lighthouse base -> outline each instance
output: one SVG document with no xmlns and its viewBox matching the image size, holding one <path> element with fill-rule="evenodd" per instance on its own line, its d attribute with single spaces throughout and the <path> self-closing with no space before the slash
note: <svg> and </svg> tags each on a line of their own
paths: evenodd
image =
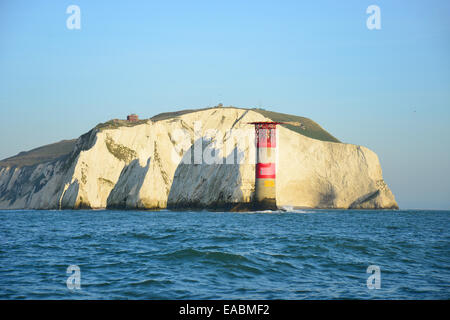
<svg viewBox="0 0 450 320">
<path fill-rule="evenodd" d="M 260 201 L 255 201 L 254 204 L 253 203 L 255 209 L 253 210 L 278 210 L 275 199 L 266 198 Z"/>
<path fill-rule="evenodd" d="M 276 200 L 274 199 L 269 199 L 267 198 L 261 201 L 255 201 L 247 203 L 239 203 L 232 208 L 231 209 L 232 212 L 236 212 L 255 211 L 263 211 L 270 210 L 275 211 L 279 210 L 276 205 Z"/>
</svg>

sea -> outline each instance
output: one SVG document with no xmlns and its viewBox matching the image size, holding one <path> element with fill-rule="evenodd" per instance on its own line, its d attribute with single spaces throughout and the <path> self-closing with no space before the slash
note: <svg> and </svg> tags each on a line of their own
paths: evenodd
<svg viewBox="0 0 450 320">
<path fill-rule="evenodd" d="M 56 211 L 38 210 L 0 211 L 0 299 L 288 299 L 450 299 L 450 211 L 410 210 L 287 210 L 276 212 L 242 212 L 238 213 L 202 211 L 130 211 L 96 210 Z"/>
</svg>

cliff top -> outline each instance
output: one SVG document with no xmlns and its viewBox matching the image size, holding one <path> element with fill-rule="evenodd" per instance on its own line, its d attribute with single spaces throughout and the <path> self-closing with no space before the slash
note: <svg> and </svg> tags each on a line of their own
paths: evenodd
<svg viewBox="0 0 450 320">
<path fill-rule="evenodd" d="M 194 109 L 188 109 L 172 112 L 167 112 L 158 114 L 148 119 L 144 119 L 134 122 L 130 122 L 126 120 L 113 119 L 104 123 L 98 124 L 95 128 L 99 130 L 119 128 L 120 127 L 131 127 L 145 123 L 150 120 L 154 122 L 172 119 L 187 114 L 217 108 L 229 108 L 251 110 L 260 114 L 274 121 L 281 122 L 296 122 L 300 124 L 296 126 L 289 124 L 283 124 L 283 126 L 295 132 L 311 138 L 323 141 L 336 142 L 341 142 L 325 130 L 315 122 L 307 118 L 294 115 L 280 113 L 257 108 L 250 109 L 231 107 L 233 106 L 225 107 L 220 105 L 212 108 Z M 27 151 L 21 152 L 18 154 L 0 161 L 0 166 L 14 166 L 18 167 L 36 165 L 36 164 L 48 162 L 67 155 L 74 149 L 76 139 L 71 140 L 63 140 L 59 142 L 43 146 Z"/>
<path fill-rule="evenodd" d="M 35 165 L 36 164 L 48 162 L 66 155 L 70 153 L 73 149 L 77 140 L 76 138 L 72 140 L 64 140 L 51 144 L 46 145 L 33 149 L 29 151 L 24 151 L 14 156 L 5 159 L 0 161 L 0 166 L 16 166 L 18 167 Z"/>
</svg>

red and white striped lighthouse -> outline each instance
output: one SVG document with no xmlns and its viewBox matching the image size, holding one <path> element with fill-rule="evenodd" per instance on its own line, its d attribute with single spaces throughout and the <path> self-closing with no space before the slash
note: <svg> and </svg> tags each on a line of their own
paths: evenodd
<svg viewBox="0 0 450 320">
<path fill-rule="evenodd" d="M 255 125 L 256 149 L 257 154 L 256 157 L 255 184 L 255 203 L 257 209 L 261 209 L 276 210 L 276 155 L 276 126 L 281 122 L 250 122 Z"/>
</svg>

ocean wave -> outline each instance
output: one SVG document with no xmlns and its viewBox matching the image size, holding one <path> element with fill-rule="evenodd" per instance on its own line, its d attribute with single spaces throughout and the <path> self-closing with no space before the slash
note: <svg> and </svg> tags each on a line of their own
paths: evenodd
<svg viewBox="0 0 450 320">
<path fill-rule="evenodd" d="M 161 240 L 173 238 L 175 237 L 175 234 L 164 234 L 167 232 L 162 232 L 157 234 L 153 233 L 139 232 L 125 232 L 118 235 L 121 237 L 136 239 L 142 239 L 157 240 Z"/>
<path fill-rule="evenodd" d="M 86 233 L 85 234 L 81 234 L 72 236 L 71 238 L 74 239 L 89 239 L 93 238 L 92 234 Z"/>
<path fill-rule="evenodd" d="M 236 254 L 220 251 L 202 251 L 190 248 L 183 249 L 177 250 L 161 255 L 160 258 L 168 260 L 175 259 L 189 259 L 202 258 L 207 260 L 211 260 L 221 262 L 237 262 L 248 261 L 248 259 L 242 255 Z"/>
<path fill-rule="evenodd" d="M 169 285 L 174 283 L 173 281 L 169 280 L 165 279 L 167 280 L 148 279 L 144 279 L 142 280 L 128 283 L 130 284 L 128 285 L 135 286 L 142 286 L 159 285 Z"/>
</svg>

